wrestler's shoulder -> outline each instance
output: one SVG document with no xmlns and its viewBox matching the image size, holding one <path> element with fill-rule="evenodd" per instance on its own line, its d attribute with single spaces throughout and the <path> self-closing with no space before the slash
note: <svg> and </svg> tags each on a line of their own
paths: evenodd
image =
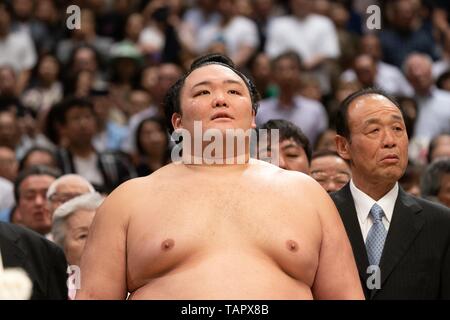
<svg viewBox="0 0 450 320">
<path fill-rule="evenodd" d="M 271 179 L 281 180 L 286 183 L 290 183 L 306 185 L 317 184 L 317 182 L 309 176 L 303 173 L 295 171 L 286 170 L 265 161 L 255 159 L 251 159 L 250 163 L 253 167 L 254 173 L 257 175 Z"/>
</svg>

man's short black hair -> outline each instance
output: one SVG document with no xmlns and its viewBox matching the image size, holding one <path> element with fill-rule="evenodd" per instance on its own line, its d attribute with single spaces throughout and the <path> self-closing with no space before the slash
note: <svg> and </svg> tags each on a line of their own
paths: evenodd
<svg viewBox="0 0 450 320">
<path fill-rule="evenodd" d="M 67 118 L 66 119 L 67 114 L 71 109 L 76 108 L 84 108 L 88 109 L 93 113 L 91 114 L 95 114 L 94 109 L 94 107 L 92 103 L 89 99 L 85 98 L 72 97 L 68 97 L 59 103 L 54 106 L 56 113 L 56 118 L 58 123 L 62 124 L 66 124 Z"/>
<path fill-rule="evenodd" d="M 280 54 L 271 60 L 271 67 L 274 68 L 281 60 L 285 59 L 289 59 L 293 61 L 297 64 L 299 70 L 303 70 L 303 63 L 302 58 L 296 51 L 292 50 L 288 50 Z"/>
<path fill-rule="evenodd" d="M 33 166 L 19 173 L 19 174 L 14 183 L 14 195 L 16 203 L 20 202 L 19 201 L 20 195 L 20 188 L 21 184 L 24 180 L 30 176 L 35 175 L 45 175 L 54 177 L 55 179 L 59 177 L 62 173 L 57 169 L 42 165 L 36 165 L 38 166 Z"/>
<path fill-rule="evenodd" d="M 275 129 L 279 129 L 279 137 L 280 143 L 285 140 L 292 139 L 301 147 L 302 147 L 307 157 L 309 163 L 311 162 L 312 156 L 312 151 L 311 146 L 309 140 L 299 127 L 287 120 L 279 119 L 274 119 L 268 121 L 259 127 L 259 129 L 264 129 L 268 130 L 268 136 L 270 136 L 270 130 Z"/>
<path fill-rule="evenodd" d="M 238 75 L 244 82 L 248 88 L 252 103 L 252 108 L 256 115 L 259 104 L 260 96 L 256 88 L 256 87 L 250 79 L 237 69 L 231 59 L 224 55 L 214 53 L 202 56 L 196 59 L 191 65 L 190 69 L 178 80 L 170 88 L 165 96 L 163 105 L 164 105 L 165 114 L 167 126 L 171 134 L 174 130 L 171 119 L 173 114 L 177 113 L 181 114 L 181 106 L 180 95 L 186 79 L 193 71 L 201 67 L 214 64 L 223 66 L 228 68 Z"/>
<path fill-rule="evenodd" d="M 348 122 L 348 109 L 351 103 L 360 97 L 368 95 L 381 95 L 389 100 L 402 112 L 401 108 L 397 101 L 391 96 L 381 89 L 377 88 L 366 88 L 355 92 L 351 94 L 340 103 L 339 109 L 336 116 L 336 130 L 337 134 L 344 137 L 349 140 L 350 136 L 350 132 Z"/>
<path fill-rule="evenodd" d="M 39 146 L 34 146 L 32 147 L 26 151 L 25 155 L 22 158 L 19 163 L 19 172 L 23 170 L 26 162 L 32 153 L 37 152 L 42 152 L 46 153 L 51 156 L 54 160 L 55 164 L 57 163 L 56 156 L 54 152 L 50 149 L 45 147 Z"/>
</svg>

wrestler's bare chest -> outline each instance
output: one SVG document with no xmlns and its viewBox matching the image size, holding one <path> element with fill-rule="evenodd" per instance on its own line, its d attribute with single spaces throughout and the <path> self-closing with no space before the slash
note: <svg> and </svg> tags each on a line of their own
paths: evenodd
<svg viewBox="0 0 450 320">
<path fill-rule="evenodd" d="M 281 277 L 311 286 L 314 278 L 319 258 L 321 233 L 319 221 L 312 205 L 306 201 L 299 207 L 298 200 L 290 201 L 291 195 L 269 188 L 225 179 L 219 180 L 203 180 L 191 181 L 191 188 L 181 182 L 170 185 L 165 184 L 146 197 L 140 197 L 139 203 L 134 203 L 132 208 L 139 208 L 132 213 L 127 232 L 127 280 L 130 291 L 160 279 L 185 272 L 199 272 L 206 277 L 206 273 L 212 270 L 211 278 L 223 273 L 232 275 L 238 270 L 242 272 L 248 271 L 269 268 L 271 273 L 281 273 L 274 278 Z"/>
</svg>

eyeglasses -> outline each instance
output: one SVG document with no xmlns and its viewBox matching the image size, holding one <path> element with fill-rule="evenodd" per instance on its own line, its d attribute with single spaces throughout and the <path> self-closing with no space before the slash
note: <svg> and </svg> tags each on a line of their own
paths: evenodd
<svg viewBox="0 0 450 320">
<path fill-rule="evenodd" d="M 350 179 L 350 175 L 344 173 L 340 173 L 333 176 L 329 176 L 326 174 L 322 172 L 311 172 L 311 177 L 315 179 L 317 182 L 322 183 L 328 183 L 332 182 L 338 184 L 346 184 Z"/>
<path fill-rule="evenodd" d="M 49 198 L 50 201 L 54 203 L 63 203 L 68 201 L 76 197 L 81 195 L 81 193 L 53 193 Z"/>
</svg>

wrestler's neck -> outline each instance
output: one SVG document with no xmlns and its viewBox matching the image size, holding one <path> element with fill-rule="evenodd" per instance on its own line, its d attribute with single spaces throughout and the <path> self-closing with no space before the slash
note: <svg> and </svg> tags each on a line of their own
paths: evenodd
<svg viewBox="0 0 450 320">
<path fill-rule="evenodd" d="M 202 170 L 202 169 L 209 170 L 231 170 L 229 171 L 238 170 L 242 170 L 248 167 L 251 161 L 249 151 L 241 154 L 235 153 L 231 155 L 221 156 L 214 155 L 198 154 L 187 154 L 183 156 L 183 163 L 188 167 L 197 169 Z"/>
</svg>

